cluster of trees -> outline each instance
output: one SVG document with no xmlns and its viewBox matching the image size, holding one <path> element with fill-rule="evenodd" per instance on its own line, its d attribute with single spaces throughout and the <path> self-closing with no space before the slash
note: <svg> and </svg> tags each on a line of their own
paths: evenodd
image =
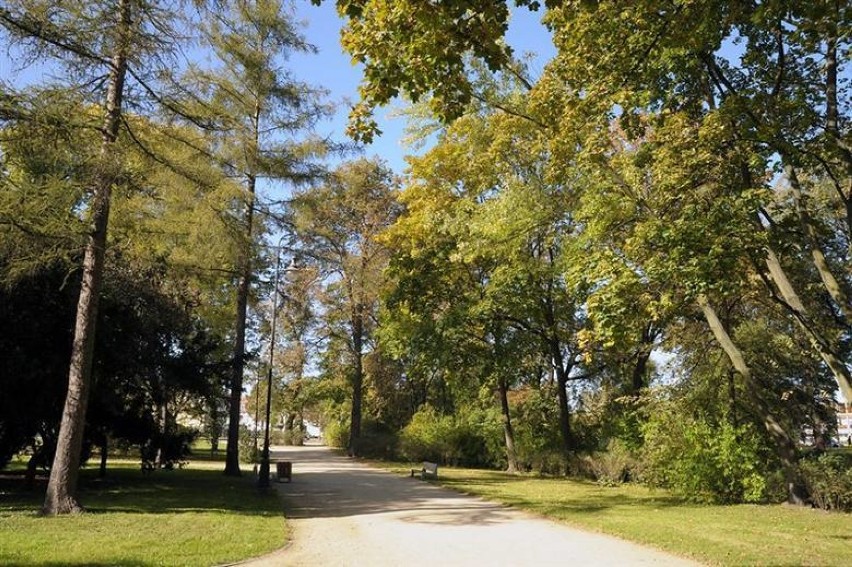
<svg viewBox="0 0 852 567">
<path fill-rule="evenodd" d="M 330 111 L 321 91 L 293 78 L 282 65 L 291 53 L 311 50 L 282 1 L 164 2 L 149 0 L 109 0 L 82 3 L 15 0 L 0 7 L 0 25 L 4 44 L 25 69 L 30 63 L 43 74 L 26 85 L 1 83 L 0 200 L 0 276 L 3 286 L 3 410 L 0 414 L 0 463 L 25 446 L 35 446 L 31 466 L 48 465 L 51 473 L 43 511 L 49 515 L 77 511 L 76 480 L 84 449 L 93 443 L 106 447 L 110 438 L 142 446 L 144 457 L 160 467 L 179 457 L 186 438 L 174 419 L 180 411 L 204 416 L 215 432 L 229 415 L 226 474 L 239 475 L 238 437 L 245 362 L 252 354 L 245 341 L 250 309 L 264 285 L 258 278 L 269 258 L 262 245 L 281 206 L 272 193 L 273 181 L 301 185 L 322 176 L 319 160 L 331 145 L 311 135 L 311 126 Z"/>
<path fill-rule="evenodd" d="M 288 52 L 310 49 L 277 0 L 193 3 L 111 0 L 78 4 L 17 0 L 0 8 L 3 35 L 23 57 L 53 57 L 55 82 L 0 90 L 0 264 L 4 367 L 0 420 L 0 461 L 40 439 L 39 455 L 54 454 L 45 513 L 76 511 L 75 478 L 84 447 L 119 439 L 145 447 L 165 463 L 180 433 L 174 415 L 193 406 L 215 426 L 228 414 L 226 474 L 239 474 L 239 419 L 246 367 L 267 328 L 252 324 L 252 315 L 271 321 L 260 299 L 279 278 L 275 383 L 256 382 L 247 408 L 256 414 L 267 387 L 296 442 L 307 418 L 322 424 L 327 439 L 354 454 L 377 453 L 544 472 L 589 472 L 602 479 L 636 478 L 728 501 L 767 499 L 774 482 L 791 502 L 807 500 L 798 436 L 830 432 L 835 391 L 851 401 L 852 335 L 852 150 L 849 137 L 849 8 L 840 2 L 639 1 L 544 1 L 544 20 L 557 52 L 537 78 L 503 41 L 511 8 L 541 10 L 541 2 L 338 0 L 344 47 L 365 67 L 360 102 L 353 110 L 349 134 L 366 141 L 377 133 L 371 109 L 403 93 L 412 101 L 418 136 L 432 145 L 400 180 L 378 162 L 358 159 L 325 174 L 316 159 L 333 148 L 309 135 L 311 123 L 328 111 L 319 92 L 291 78 L 279 64 Z M 306 186 L 284 201 L 265 189 L 270 179 Z M 180 53 L 188 36 L 211 63 L 181 64 Z M 295 262 L 273 279 L 271 267 L 283 249 Z M 272 230 L 284 236 L 277 247 L 265 245 Z"/>
<path fill-rule="evenodd" d="M 545 2 L 544 20 L 558 53 L 535 78 L 504 43 L 511 3 L 362 0 L 336 3 L 347 21 L 342 44 L 365 68 L 361 103 L 352 111 L 351 133 L 368 140 L 377 132 L 371 109 L 402 93 L 414 101 L 436 143 L 424 156 L 410 159 L 411 172 L 401 197 L 406 213 L 382 237 L 390 258 L 377 352 L 397 362 L 393 388 L 422 409 L 400 436 L 415 448 L 447 431 L 456 432 L 445 459 L 469 451 L 482 461 L 493 435 L 472 439 L 462 433 L 501 424 L 506 456 L 489 460 L 514 469 L 532 466 L 550 451 L 567 467 L 578 454 L 602 450 L 615 440 L 667 469 L 646 474 L 674 485 L 688 466 L 673 462 L 686 442 L 716 447 L 710 452 L 693 451 L 695 462 L 718 455 L 706 478 L 737 468 L 739 488 L 710 490 L 728 499 L 755 498 L 756 484 L 775 474 L 791 502 L 807 498 L 798 468 L 800 434 L 808 428 L 817 436 L 831 429 L 834 393 L 852 400 L 852 318 L 850 257 L 852 241 L 852 157 L 849 134 L 849 7 L 838 2 L 660 2 Z M 387 378 L 369 378 L 374 415 L 392 430 L 412 414 L 388 409 Z M 661 349 L 674 355 L 669 371 L 661 373 L 650 353 Z M 663 374 L 669 385 L 665 395 L 647 390 L 651 378 Z M 482 412 L 489 402 L 500 411 L 497 421 Z M 516 1 L 515 5 L 540 10 L 540 2 Z"/>
</svg>

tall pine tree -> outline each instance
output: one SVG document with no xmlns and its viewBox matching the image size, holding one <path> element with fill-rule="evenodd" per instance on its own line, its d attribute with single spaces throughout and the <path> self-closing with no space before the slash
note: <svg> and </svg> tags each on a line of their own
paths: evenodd
<svg viewBox="0 0 852 567">
<path fill-rule="evenodd" d="M 270 210 L 260 202 L 259 192 L 264 180 L 300 184 L 315 178 L 323 172 L 313 159 L 324 152 L 327 144 L 308 135 L 316 120 L 327 114 L 330 108 L 322 104 L 322 92 L 293 78 L 283 66 L 290 54 L 314 50 L 299 33 L 291 11 L 282 0 L 231 0 L 220 3 L 205 27 L 205 35 L 218 63 L 213 71 L 195 71 L 190 74 L 191 92 L 199 93 L 189 103 L 199 115 L 205 113 L 216 126 L 215 136 L 216 158 L 229 176 L 240 181 L 244 192 L 233 212 L 234 235 L 240 243 L 238 256 L 235 261 L 236 285 L 236 306 L 233 346 L 233 366 L 230 384 L 228 441 L 225 474 L 239 476 L 239 428 L 246 347 L 246 329 L 252 284 L 256 267 L 255 246 L 265 231 L 262 215 Z"/>
<path fill-rule="evenodd" d="M 39 120 L 39 115 L 29 115 L 27 101 L 34 91 L 67 91 L 83 98 L 100 111 L 92 113 L 92 120 L 82 120 L 81 128 L 95 128 L 100 134 L 100 147 L 85 168 L 87 191 L 80 210 L 88 225 L 83 261 L 82 286 L 78 302 L 66 400 L 64 405 L 56 453 L 51 472 L 43 512 L 50 515 L 78 512 L 83 509 L 75 496 L 89 391 L 91 387 L 93 351 L 100 290 L 103 278 L 112 189 L 120 180 L 122 158 L 117 142 L 125 128 L 124 109 L 130 102 L 142 109 L 152 102 L 160 102 L 154 80 L 157 71 L 174 67 L 173 53 L 178 35 L 172 27 L 180 16 L 180 3 L 149 0 L 102 0 L 80 3 L 33 0 L 13 0 L 0 7 L 0 24 L 8 39 L 27 56 L 50 67 L 59 78 L 52 84 L 42 84 L 29 91 L 17 92 L 4 84 L 0 117 L 6 121 Z"/>
</svg>

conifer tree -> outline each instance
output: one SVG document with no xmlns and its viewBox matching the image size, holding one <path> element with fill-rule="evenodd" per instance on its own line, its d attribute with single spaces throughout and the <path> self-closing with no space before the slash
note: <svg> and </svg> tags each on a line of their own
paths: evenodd
<svg viewBox="0 0 852 567">
<path fill-rule="evenodd" d="M 131 102 L 142 107 L 149 101 L 161 102 L 154 87 L 154 70 L 172 67 L 171 55 L 176 44 L 173 24 L 177 21 L 180 5 L 150 0 L 101 0 L 90 2 L 48 2 L 41 0 L 15 0 L 0 6 L 0 25 L 10 40 L 35 61 L 50 61 L 62 70 L 58 84 L 37 86 L 36 91 L 63 90 L 84 98 L 101 111 L 92 113 L 92 120 L 83 122 L 80 128 L 95 128 L 100 134 L 100 147 L 85 168 L 87 190 L 81 208 L 88 224 L 83 260 L 82 286 L 78 302 L 66 400 L 63 411 L 55 458 L 52 466 L 43 513 L 50 515 L 79 512 L 83 509 L 77 499 L 76 490 L 89 391 L 91 387 L 93 351 L 100 290 L 103 278 L 112 191 L 120 179 L 122 159 L 117 141 L 126 127 L 124 108 Z M 28 114 L 26 102 L 31 93 L 15 92 L 5 85 L 0 118 L 19 121 L 38 120 L 40 116 Z"/>
<path fill-rule="evenodd" d="M 241 182 L 243 195 L 233 212 L 234 236 L 240 243 L 235 265 L 236 281 L 236 308 L 234 329 L 233 370 L 230 385 L 228 441 L 225 474 L 239 476 L 239 427 L 246 348 L 245 343 L 249 303 L 256 264 L 254 247 L 264 232 L 261 213 L 269 212 L 258 197 L 264 181 L 283 181 L 300 184 L 316 177 L 322 172 L 312 159 L 324 151 L 326 144 L 306 134 L 315 122 L 330 110 L 321 103 L 322 93 L 293 78 L 282 65 L 291 54 L 314 50 L 301 35 L 285 3 L 280 0 L 230 0 L 219 3 L 205 26 L 205 36 L 216 57 L 218 65 L 213 71 L 194 70 L 188 78 L 199 96 L 188 103 L 198 115 L 206 114 L 216 126 L 215 137 L 216 157 L 228 175 Z"/>
</svg>

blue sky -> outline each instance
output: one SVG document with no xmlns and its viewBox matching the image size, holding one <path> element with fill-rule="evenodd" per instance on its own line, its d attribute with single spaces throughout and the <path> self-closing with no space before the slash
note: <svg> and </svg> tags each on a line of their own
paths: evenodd
<svg viewBox="0 0 852 567">
<path fill-rule="evenodd" d="M 297 19 L 307 24 L 303 32 L 307 39 L 318 48 L 319 54 L 297 54 L 286 65 L 298 79 L 328 90 L 331 100 L 339 104 L 338 111 L 332 119 L 319 125 L 317 132 L 341 141 L 345 139 L 345 130 L 350 104 L 358 99 L 357 88 L 361 77 L 360 70 L 343 51 L 339 43 L 339 33 L 342 22 L 337 15 L 334 1 L 327 0 L 317 7 L 307 0 L 294 0 Z M 548 32 L 539 22 L 542 12 L 533 13 L 525 9 L 514 9 L 507 40 L 519 55 L 531 51 L 540 55 L 534 65 L 541 68 L 555 52 Z M 364 149 L 367 157 L 377 156 L 384 160 L 396 173 L 403 173 L 405 167 L 404 154 L 412 152 L 401 145 L 401 141 L 404 135 L 405 121 L 402 117 L 392 117 L 392 108 L 377 111 L 379 126 L 383 133 L 374 143 Z M 10 80 L 18 85 L 42 81 L 51 66 L 34 62 L 29 65 L 10 57 L 10 53 L 0 48 L 0 80 Z M 397 102 L 397 108 L 405 103 Z"/>
<path fill-rule="evenodd" d="M 340 102 L 346 99 L 352 102 L 358 99 L 357 89 L 360 79 L 360 69 L 352 64 L 349 56 L 342 51 L 339 42 L 339 32 L 342 21 L 338 18 L 333 2 L 327 1 L 318 7 L 305 0 L 296 1 L 297 18 L 307 22 L 308 26 L 304 32 L 309 41 L 319 48 L 319 54 L 294 57 L 291 61 L 294 74 L 301 79 L 329 90 L 332 100 Z M 514 10 L 507 40 L 517 53 L 534 52 L 540 55 L 541 67 L 555 53 L 549 34 L 539 21 L 543 12 L 533 13 L 526 10 Z M 412 152 L 401 145 L 404 134 L 405 122 L 403 118 L 389 116 L 393 109 L 382 109 L 377 114 L 380 129 L 384 132 L 373 144 L 365 148 L 365 155 L 379 157 L 398 173 L 403 173 L 405 166 L 404 155 Z M 343 139 L 349 106 L 343 103 L 332 121 L 319 125 L 319 132 Z"/>
</svg>

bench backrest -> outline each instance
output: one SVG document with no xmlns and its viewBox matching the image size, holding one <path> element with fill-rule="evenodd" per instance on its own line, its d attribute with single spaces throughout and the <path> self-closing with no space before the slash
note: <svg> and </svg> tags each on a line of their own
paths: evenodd
<svg viewBox="0 0 852 567">
<path fill-rule="evenodd" d="M 438 464 L 436 463 L 428 462 L 424 461 L 423 464 L 423 470 L 428 473 L 431 474 L 435 475 L 437 474 Z"/>
</svg>

